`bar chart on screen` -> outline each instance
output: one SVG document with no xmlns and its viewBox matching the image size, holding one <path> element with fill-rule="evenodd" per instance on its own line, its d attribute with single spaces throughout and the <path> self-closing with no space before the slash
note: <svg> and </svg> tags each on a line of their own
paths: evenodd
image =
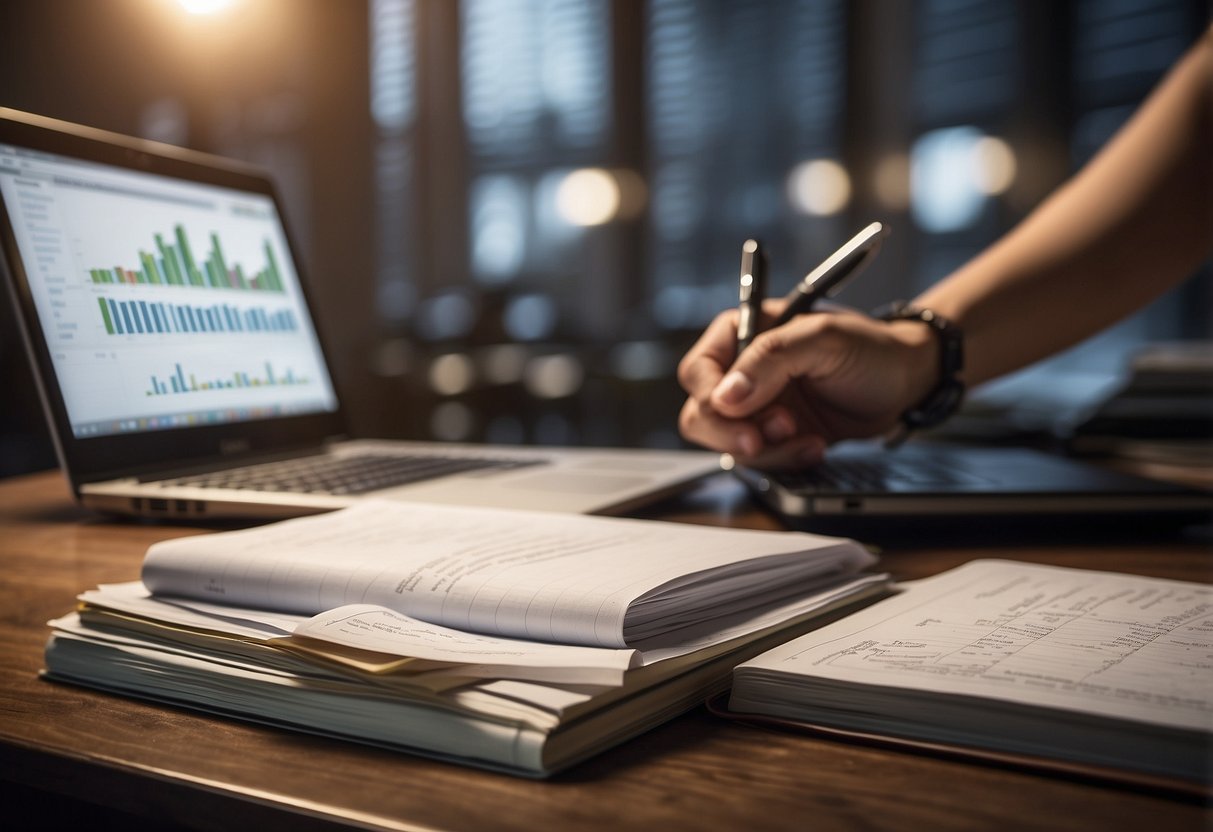
<svg viewBox="0 0 1213 832">
<path fill-rule="evenodd" d="M 284 285 L 273 247 L 268 239 L 263 240 L 264 266 L 254 271 L 246 270 L 241 263 L 228 263 L 219 235 L 213 231 L 209 233 L 210 247 L 203 260 L 195 259 L 184 224 L 178 223 L 173 228 L 172 242 L 166 242 L 164 234 L 155 233 L 153 250 L 140 249 L 137 254 L 138 265 L 134 268 L 122 266 L 89 268 L 89 277 L 94 284 L 152 285 L 257 291 L 284 292 Z"/>
<path fill-rule="evenodd" d="M 173 373 L 165 377 L 151 376 L 147 395 L 152 396 L 192 393 L 216 390 L 268 387 L 287 387 L 310 384 L 306 375 L 296 375 L 294 370 L 289 368 L 283 372 L 276 372 L 271 362 L 267 360 L 260 369 L 252 372 L 238 370 L 222 376 L 200 376 L 193 371 L 186 372 L 180 363 L 175 364 Z"/>
<path fill-rule="evenodd" d="M 334 410 L 337 402 L 275 203 L 269 195 L 77 161 L 62 162 L 51 156 L 27 156 L 0 146 L 0 187 L 14 210 L 13 227 L 29 269 L 30 284 L 75 434 L 81 437 Z"/>
<path fill-rule="evenodd" d="M 112 335 L 190 333 L 280 333 L 293 332 L 298 329 L 297 317 L 291 308 L 269 309 L 261 306 L 244 308 L 226 304 L 215 304 L 204 306 L 139 300 L 119 301 L 99 296 L 98 303 L 101 319 L 107 334 Z"/>
</svg>

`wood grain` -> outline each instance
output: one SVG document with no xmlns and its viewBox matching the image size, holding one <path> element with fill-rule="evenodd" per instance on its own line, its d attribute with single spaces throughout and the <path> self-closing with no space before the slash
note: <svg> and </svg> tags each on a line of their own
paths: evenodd
<svg viewBox="0 0 1213 832">
<path fill-rule="evenodd" d="M 74 506 L 59 474 L 49 473 L 0 482 L 0 773 L 8 810 L 40 812 L 47 825 L 117 817 L 126 828 L 242 829 L 323 829 L 344 826 L 378 829 L 518 830 L 636 828 L 664 830 L 811 829 L 969 830 L 986 828 L 1199 830 L 1213 828 L 1213 811 L 1201 805 L 1090 784 L 733 725 L 699 709 L 547 782 L 535 782 L 453 766 L 364 746 L 237 722 L 39 680 L 47 620 L 70 610 L 76 593 L 100 583 L 135 579 L 146 547 L 158 539 L 206 531 L 194 527 L 153 525 L 96 516 Z M 1206 581 L 1213 579 L 1208 531 L 1103 535 L 1091 528 L 1076 540 L 1057 542 L 1058 532 L 985 529 L 986 544 L 941 530 L 913 539 L 901 536 L 882 544 L 883 566 L 902 579 L 927 575 L 978 557 L 997 557 Z M 645 512 L 644 516 L 681 521 L 777 529 L 778 521 L 753 506 L 730 480 L 723 479 Z"/>
</svg>

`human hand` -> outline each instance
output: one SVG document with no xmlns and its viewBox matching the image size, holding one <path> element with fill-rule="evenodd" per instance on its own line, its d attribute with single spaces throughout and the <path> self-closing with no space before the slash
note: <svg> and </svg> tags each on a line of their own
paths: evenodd
<svg viewBox="0 0 1213 832">
<path fill-rule="evenodd" d="M 938 344 L 928 328 L 914 321 L 881 321 L 851 310 L 838 308 L 798 316 L 783 326 L 762 332 L 740 356 L 736 356 L 737 311 L 721 312 L 679 364 L 678 377 L 688 397 L 679 418 L 682 436 L 703 446 L 733 455 L 738 462 L 763 469 L 812 464 L 819 460 L 827 445 L 842 439 L 875 436 L 891 429 L 905 410 L 922 399 L 935 383 L 938 372 Z M 782 311 L 783 301 L 767 301 L 762 308 L 768 324 Z"/>
</svg>

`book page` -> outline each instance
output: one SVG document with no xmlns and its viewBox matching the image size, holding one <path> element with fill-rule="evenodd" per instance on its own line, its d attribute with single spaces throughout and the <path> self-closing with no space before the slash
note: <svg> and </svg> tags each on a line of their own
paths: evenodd
<svg viewBox="0 0 1213 832">
<path fill-rule="evenodd" d="M 314 617 L 268 614 L 277 627 L 248 626 L 262 614 L 256 610 L 190 602 L 170 602 L 150 595 L 140 582 L 105 585 L 77 596 L 86 606 L 79 612 L 95 628 L 104 616 L 111 638 L 118 627 L 132 634 L 156 637 L 172 636 L 178 646 L 224 649 L 234 642 L 253 642 L 311 660 L 339 665 L 407 687 L 439 690 L 475 679 L 493 678 L 612 687 L 622 684 L 627 669 L 640 665 L 641 655 L 635 650 L 549 644 L 465 633 L 417 621 L 381 607 L 350 605 Z"/>
<path fill-rule="evenodd" d="M 296 627 L 308 620 L 308 616 L 261 610 L 245 609 L 193 600 L 179 600 L 153 596 L 140 580 L 118 584 L 102 584 L 97 589 L 85 591 L 77 596 L 77 600 L 95 607 L 144 617 L 157 621 L 199 630 L 258 640 L 263 640 L 290 635 Z"/>
<path fill-rule="evenodd" d="M 373 604 L 454 629 L 542 641 L 624 648 L 624 620 L 634 600 L 667 586 L 675 588 L 659 601 L 675 613 L 690 607 L 712 611 L 713 573 L 722 570 L 732 599 L 742 591 L 739 575 L 752 574 L 750 583 L 762 589 L 765 572 L 796 562 L 798 577 L 851 573 L 875 560 L 854 541 L 805 534 L 738 530 L 660 522 L 546 513 L 368 501 L 346 510 L 239 531 L 189 537 L 159 543 L 148 549 L 142 580 L 154 594 L 202 599 L 218 603 L 312 615 L 347 604 Z M 676 589 L 690 575 L 694 591 Z"/>
<path fill-rule="evenodd" d="M 423 622 L 400 613 L 376 605 L 346 605 L 320 614 L 299 625 L 292 635 L 331 644 L 389 655 L 465 666 L 452 670 L 482 678 L 512 678 L 521 673 L 522 678 L 604 685 L 620 685 L 627 669 L 638 665 L 639 655 L 633 650 L 554 644 L 473 634 Z"/>
<path fill-rule="evenodd" d="M 1036 706 L 1054 707 L 1169 726 L 1213 731 L 1213 586 L 1101 572 L 997 561 L 976 561 L 939 576 L 916 582 L 904 593 L 775 649 L 742 666 L 857 683 L 987 697 Z"/>
</svg>

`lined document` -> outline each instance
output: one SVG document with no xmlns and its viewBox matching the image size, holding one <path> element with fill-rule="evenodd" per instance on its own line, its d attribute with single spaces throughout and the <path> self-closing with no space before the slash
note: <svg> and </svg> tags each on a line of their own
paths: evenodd
<svg viewBox="0 0 1213 832">
<path fill-rule="evenodd" d="M 907 585 L 907 592 L 772 651 L 742 666 L 839 682 L 968 695 L 1203 731 L 1213 731 L 1213 586 L 1100 572 L 998 561 L 977 561 L 942 575 Z"/>
</svg>

